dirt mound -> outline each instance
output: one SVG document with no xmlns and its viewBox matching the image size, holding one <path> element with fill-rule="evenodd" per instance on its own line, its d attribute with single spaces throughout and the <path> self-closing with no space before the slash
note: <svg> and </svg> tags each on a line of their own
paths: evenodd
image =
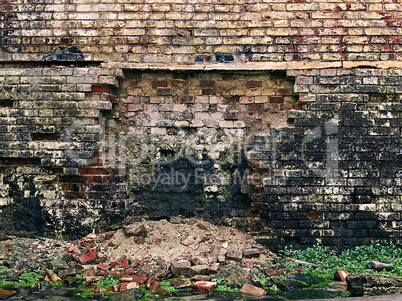
<svg viewBox="0 0 402 301">
<path fill-rule="evenodd" d="M 108 262 L 117 261 L 121 258 L 128 258 L 134 261 L 140 261 L 145 258 L 153 259 L 158 258 L 162 259 L 167 262 L 182 260 L 198 261 L 197 264 L 211 264 L 220 260 L 240 260 L 247 252 L 242 252 L 242 250 L 254 249 L 254 255 L 265 253 L 265 248 L 257 244 L 255 240 L 249 235 L 234 228 L 217 226 L 196 218 L 184 219 L 177 217 L 173 217 L 169 223 L 167 220 L 138 222 L 116 231 L 112 238 L 99 244 L 100 252 Z M 229 256 L 224 257 L 228 252 Z"/>
</svg>

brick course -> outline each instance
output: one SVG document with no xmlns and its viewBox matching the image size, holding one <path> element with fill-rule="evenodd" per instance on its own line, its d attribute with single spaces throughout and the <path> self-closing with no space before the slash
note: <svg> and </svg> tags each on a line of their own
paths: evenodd
<svg viewBox="0 0 402 301">
<path fill-rule="evenodd" d="M 195 63 L 199 55 L 214 55 L 219 52 L 231 54 L 237 62 L 252 61 L 319 61 L 402 60 L 397 50 L 400 45 L 399 30 L 401 7 L 396 3 L 370 3 L 364 2 L 344 3 L 335 0 L 330 2 L 313 1 L 304 3 L 269 1 L 265 3 L 218 3 L 208 1 L 204 4 L 161 1 L 157 3 L 136 3 L 130 4 L 117 2 L 111 3 L 61 3 L 55 4 L 50 1 L 42 1 L 41 5 L 33 9 L 32 5 L 12 2 L 1 5 L 4 12 L 0 19 L 1 43 L 2 51 L 10 55 L 13 60 L 33 61 L 82 60 L 122 61 L 140 63 Z M 272 56 L 272 47 L 279 49 L 286 40 L 288 55 Z M 150 55 L 134 56 L 136 47 L 142 47 L 141 53 Z M 9 56 L 5 56 L 0 60 L 7 61 Z M 218 60 L 213 59 L 208 62 L 213 63 Z M 155 55 L 155 52 L 166 55 Z"/>
</svg>

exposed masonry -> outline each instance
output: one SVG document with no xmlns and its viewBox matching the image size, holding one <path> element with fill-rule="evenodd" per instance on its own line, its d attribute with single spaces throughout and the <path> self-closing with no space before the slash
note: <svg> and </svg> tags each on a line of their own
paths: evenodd
<svg viewBox="0 0 402 301">
<path fill-rule="evenodd" d="M 234 210 L 249 209 L 247 219 L 234 219 L 235 224 L 273 236 L 272 244 L 296 243 L 307 244 L 318 242 L 331 245 L 344 246 L 362 243 L 374 238 L 392 237 L 399 240 L 401 212 L 401 92 L 402 75 L 400 69 L 348 69 L 290 70 L 286 74 L 282 72 L 144 72 L 97 68 L 42 67 L 38 68 L 1 68 L 1 75 L 8 84 L 1 89 L 2 137 L 1 147 L 3 219 L 10 221 L 2 226 L 47 233 L 83 231 L 87 227 L 108 227 L 146 215 L 156 218 L 177 214 L 217 217 Z M 337 141 L 338 153 L 337 177 L 328 179 L 324 173 L 328 162 L 328 138 Z M 329 122 L 336 126 L 336 132 L 326 133 Z M 185 177 L 174 182 L 174 171 Z"/>
<path fill-rule="evenodd" d="M 393 0 L 355 0 L 351 1 L 335 0 L 326 1 L 312 0 L 261 0 L 207 0 L 202 2 L 194 0 L 105 0 L 101 1 L 91 0 L 58 1 L 46 0 L 3 0 L 1 5 L 0 30 L 1 60 L 28 61 L 112 61 L 143 63 L 204 63 L 242 61 L 262 62 L 267 61 L 398 61 L 402 60 L 401 3 Z"/>
<path fill-rule="evenodd" d="M 288 75 L 297 77 L 294 92 L 300 92 L 299 101 L 304 104 L 302 110 L 290 110 L 287 116 L 294 121 L 294 128 L 271 129 L 271 136 L 255 135 L 255 148 L 247 156 L 251 166 L 260 181 L 254 183 L 252 206 L 259 208 L 262 218 L 266 219 L 276 237 L 271 241 L 272 245 L 321 243 L 341 247 L 366 243 L 375 238 L 390 238 L 400 241 L 401 230 L 402 172 L 401 132 L 402 118 L 401 88 L 402 78 L 400 69 L 379 70 L 375 69 L 329 69 L 325 70 L 297 71 L 288 72 Z M 274 159 L 272 149 L 273 145 L 278 150 Z M 275 142 L 267 144 L 268 138 Z"/>
<path fill-rule="evenodd" d="M 399 242 L 401 231 L 401 133 L 402 107 L 401 4 L 386 0 L 350 1 L 248 1 L 136 0 L 80 1 L 40 1 L 4 0 L 0 6 L 0 180 L 1 230 L 33 231 L 39 234 L 73 236 L 83 234 L 95 228 L 106 229 L 144 217 L 159 218 L 180 214 L 187 216 L 197 215 L 253 231 L 265 238 L 272 246 L 290 243 L 304 245 L 319 242 L 339 248 L 363 243 L 375 238 L 391 238 Z"/>
</svg>

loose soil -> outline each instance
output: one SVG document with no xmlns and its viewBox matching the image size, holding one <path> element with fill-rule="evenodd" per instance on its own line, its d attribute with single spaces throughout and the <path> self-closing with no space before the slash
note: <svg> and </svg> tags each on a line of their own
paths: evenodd
<svg viewBox="0 0 402 301">
<path fill-rule="evenodd" d="M 138 261 L 146 257 L 151 258 L 155 258 L 159 257 L 167 262 L 171 262 L 182 259 L 187 260 L 194 258 L 198 258 L 201 264 L 211 264 L 217 261 L 218 255 L 224 253 L 229 249 L 239 250 L 260 247 L 253 238 L 252 236 L 236 229 L 228 227 L 216 226 L 204 221 L 193 218 L 191 219 L 179 219 L 177 223 L 171 223 L 166 220 L 135 223 L 126 228 L 132 231 L 136 229 L 145 228 L 146 232 L 139 236 L 133 236 L 129 237 L 125 235 L 123 229 L 116 231 L 111 241 L 106 241 L 100 244 L 100 252 L 104 254 L 108 261 L 116 261 L 122 257 L 124 257 Z"/>
</svg>

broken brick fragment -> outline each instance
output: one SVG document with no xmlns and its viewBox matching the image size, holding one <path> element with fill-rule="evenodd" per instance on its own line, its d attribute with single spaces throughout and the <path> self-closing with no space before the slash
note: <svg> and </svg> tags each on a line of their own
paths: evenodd
<svg viewBox="0 0 402 301">
<path fill-rule="evenodd" d="M 126 275 L 134 275 L 136 272 L 133 267 L 129 267 L 131 268 L 124 269 L 126 270 L 124 271 Z"/>
<path fill-rule="evenodd" d="M 120 291 L 124 291 L 130 289 L 135 289 L 133 288 L 139 289 L 140 287 L 140 285 L 136 282 L 123 282 L 121 283 L 120 284 Z"/>
<path fill-rule="evenodd" d="M 129 264 L 129 260 L 125 258 L 121 258 L 119 262 L 119 264 L 120 268 L 124 268 L 128 266 Z"/>
<path fill-rule="evenodd" d="M 216 288 L 217 284 L 216 282 L 208 281 L 198 281 L 194 283 L 193 283 L 191 287 L 193 291 L 205 293 L 209 293 L 210 292 Z"/>
<path fill-rule="evenodd" d="M 345 282 L 346 280 L 346 278 L 349 273 L 348 271 L 343 270 L 339 270 L 335 272 L 334 276 L 334 280 L 336 281 L 340 281 Z"/>
<path fill-rule="evenodd" d="M 178 261 L 174 261 L 172 264 L 172 270 L 175 275 L 188 275 L 191 268 L 191 263 L 188 261 L 184 260 L 180 260 Z"/>
<path fill-rule="evenodd" d="M 226 254 L 226 258 L 232 260 L 241 260 L 243 256 L 243 252 L 241 250 L 229 249 Z"/>
<path fill-rule="evenodd" d="M 266 292 L 264 289 L 248 284 L 246 282 L 240 290 L 241 293 L 249 294 L 251 295 L 258 296 L 262 296 L 266 294 Z"/>
<path fill-rule="evenodd" d="M 119 281 L 122 282 L 138 282 L 140 284 L 144 284 L 148 281 L 148 277 L 133 275 L 129 275 L 131 276 L 124 276 L 120 277 Z"/>
<path fill-rule="evenodd" d="M 253 248 L 249 249 L 245 249 L 244 248 L 243 253 L 246 258 L 254 257 L 258 257 L 260 254 L 260 250 L 257 248 Z"/>
<path fill-rule="evenodd" d="M 88 263 L 94 261 L 97 257 L 97 253 L 93 251 L 92 251 L 90 252 L 89 252 L 85 254 L 80 256 L 79 259 L 82 264 Z"/>
<path fill-rule="evenodd" d="M 190 277 L 191 276 L 198 275 L 204 275 L 208 274 L 209 268 L 209 266 L 207 265 L 194 265 L 196 266 L 192 266 L 189 272 Z"/>
</svg>

